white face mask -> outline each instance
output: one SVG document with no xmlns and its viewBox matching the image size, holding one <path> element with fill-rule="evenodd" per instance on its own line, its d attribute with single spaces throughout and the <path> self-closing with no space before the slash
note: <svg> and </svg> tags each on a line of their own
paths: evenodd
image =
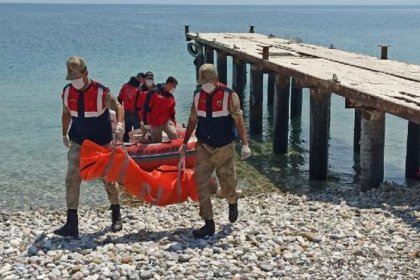
<svg viewBox="0 0 420 280">
<path fill-rule="evenodd" d="M 207 93 L 211 93 L 215 90 L 216 86 L 213 83 L 209 82 L 211 83 L 206 83 L 202 85 L 202 89 Z"/>
<path fill-rule="evenodd" d="M 80 79 L 71 80 L 71 83 L 76 90 L 81 90 L 84 86 L 85 85 L 83 79 L 84 78 L 78 78 Z"/>
<path fill-rule="evenodd" d="M 175 91 L 174 87 L 173 89 L 170 90 L 169 93 L 173 94 Z"/>
<path fill-rule="evenodd" d="M 146 81 L 145 79 L 145 83 L 147 87 L 152 87 L 153 85 L 153 80 L 151 80 L 147 79 Z"/>
</svg>

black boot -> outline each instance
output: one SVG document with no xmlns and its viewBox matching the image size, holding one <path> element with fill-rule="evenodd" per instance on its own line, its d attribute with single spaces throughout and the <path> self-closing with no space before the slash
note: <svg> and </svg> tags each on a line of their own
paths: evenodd
<svg viewBox="0 0 420 280">
<path fill-rule="evenodd" d="M 78 221 L 77 209 L 68 209 L 67 214 L 67 222 L 60 228 L 53 231 L 54 234 L 66 237 L 72 237 L 79 238 Z"/>
<path fill-rule="evenodd" d="M 122 225 L 120 209 L 120 205 L 111 205 L 112 215 L 112 222 L 111 229 L 114 233 L 115 232 L 122 230 Z"/>
<path fill-rule="evenodd" d="M 238 218 L 238 200 L 236 200 L 236 202 L 232 204 L 229 203 L 229 221 L 232 223 L 236 222 Z"/>
<path fill-rule="evenodd" d="M 203 238 L 207 236 L 213 236 L 215 232 L 215 225 L 214 220 L 205 220 L 205 225 L 199 229 L 195 230 L 193 230 L 193 236 L 196 238 Z"/>
</svg>

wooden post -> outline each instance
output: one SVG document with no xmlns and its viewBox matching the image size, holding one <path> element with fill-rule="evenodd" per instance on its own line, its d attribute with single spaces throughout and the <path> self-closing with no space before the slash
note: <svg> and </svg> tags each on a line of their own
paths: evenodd
<svg viewBox="0 0 420 280">
<path fill-rule="evenodd" d="M 406 163 L 406 167 L 405 174 L 406 178 L 411 179 L 420 179 L 420 125 L 409 121 L 408 126 L 407 144 Z"/>
<path fill-rule="evenodd" d="M 264 60 L 268 60 L 269 58 L 269 48 L 271 47 L 267 46 L 263 46 L 263 50 L 262 57 Z"/>
<path fill-rule="evenodd" d="M 380 49 L 381 47 L 381 52 L 380 59 L 384 59 L 384 60 L 388 59 L 388 47 L 390 46 L 386 45 L 379 45 Z"/>
<path fill-rule="evenodd" d="M 195 57 L 194 62 L 194 64 L 196 68 L 196 79 L 198 79 L 198 75 L 199 69 L 204 63 L 205 60 L 203 52 L 203 45 L 197 42 L 195 42 L 196 47 L 197 45 L 198 53 L 199 53 L 197 57 Z"/>
<path fill-rule="evenodd" d="M 310 93 L 310 150 L 309 165 L 310 179 L 317 180 L 324 180 L 327 178 L 328 166 L 328 145 L 330 122 L 330 113 L 331 93 L 325 92 L 315 88 L 311 88 Z"/>
<path fill-rule="evenodd" d="M 361 151 L 360 158 L 360 166 L 361 170 L 360 179 L 360 190 L 364 192 L 372 188 L 378 187 L 384 179 L 384 148 L 385 126 L 385 114 L 379 111 L 367 109 L 361 109 L 361 134 L 360 147 Z"/>
<path fill-rule="evenodd" d="M 263 96 L 263 70 L 261 66 L 251 65 L 251 70 L 250 93 L 250 112 L 249 119 L 250 123 L 249 126 L 250 130 L 250 134 L 261 134 L 262 130 Z"/>
<path fill-rule="evenodd" d="M 302 113 L 302 88 L 298 86 L 296 79 L 292 79 L 291 101 L 290 110 L 290 115 L 292 119 L 300 118 Z"/>
<path fill-rule="evenodd" d="M 275 73 L 271 73 L 271 71 L 268 75 L 267 95 L 267 105 L 271 107 L 272 105 L 273 107 L 273 102 L 275 90 L 275 83 L 276 77 Z"/>
<path fill-rule="evenodd" d="M 232 88 L 238 95 L 241 101 L 241 107 L 243 108 L 244 91 L 246 82 L 246 64 L 241 61 L 236 57 L 234 57 L 233 60 L 233 69 L 232 73 L 233 77 L 232 82 Z"/>
<path fill-rule="evenodd" d="M 190 31 L 190 26 L 188 25 L 186 25 L 184 26 L 185 30 L 184 29 L 185 34 L 188 34 Z M 186 41 L 190 41 L 193 39 L 186 37 Z"/>
<path fill-rule="evenodd" d="M 205 63 L 215 64 L 214 63 L 214 52 L 213 48 L 207 45 L 204 46 L 205 58 Z"/>
<path fill-rule="evenodd" d="M 353 152 L 357 154 L 361 153 L 360 152 L 360 144 L 361 126 L 361 113 L 359 109 L 357 108 L 355 108 L 354 113 L 355 113 L 354 118 L 354 131 L 353 148 Z"/>
<path fill-rule="evenodd" d="M 226 85 L 227 83 L 227 57 L 226 53 L 222 52 L 223 51 L 218 51 L 217 54 L 217 68 L 219 79 L 220 82 Z"/>
<path fill-rule="evenodd" d="M 273 117 L 273 152 L 277 154 L 286 154 L 288 150 L 288 135 L 289 113 L 289 106 L 290 84 L 290 78 L 281 74 L 277 74 L 275 81 L 275 92 L 274 96 Z"/>
</svg>

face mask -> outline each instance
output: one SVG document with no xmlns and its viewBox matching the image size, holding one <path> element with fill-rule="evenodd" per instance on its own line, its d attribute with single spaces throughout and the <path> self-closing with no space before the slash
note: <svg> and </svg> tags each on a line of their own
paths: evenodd
<svg viewBox="0 0 420 280">
<path fill-rule="evenodd" d="M 149 79 L 145 81 L 146 86 L 148 87 L 152 87 L 153 85 L 153 80 L 149 80 Z"/>
<path fill-rule="evenodd" d="M 206 83 L 202 85 L 202 89 L 207 93 L 211 93 L 215 90 L 216 86 L 212 83 Z"/>
<path fill-rule="evenodd" d="M 172 89 L 168 92 L 172 94 L 175 92 L 175 89 Z"/>
<path fill-rule="evenodd" d="M 71 83 L 76 90 L 79 90 L 83 88 L 84 87 L 84 83 L 83 78 L 79 78 L 79 79 L 72 80 Z"/>
</svg>

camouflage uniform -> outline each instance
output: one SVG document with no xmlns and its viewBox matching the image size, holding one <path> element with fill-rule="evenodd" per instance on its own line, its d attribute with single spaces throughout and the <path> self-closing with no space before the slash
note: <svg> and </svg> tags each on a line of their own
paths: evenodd
<svg viewBox="0 0 420 280">
<path fill-rule="evenodd" d="M 68 166 L 65 180 L 66 190 L 66 201 L 68 209 L 78 209 L 79 203 L 80 191 L 80 187 L 81 181 L 79 166 L 80 168 L 80 148 L 81 146 L 76 143 L 72 142 L 69 149 L 68 154 Z M 112 183 L 103 181 L 109 200 L 111 205 L 115 205 L 119 204 L 119 188 L 117 183 Z M 110 93 L 107 94 L 105 102 L 107 107 L 111 109 L 116 111 L 120 105 L 114 96 Z M 68 113 L 68 108 L 63 105 L 63 110 Z"/>
<path fill-rule="evenodd" d="M 235 142 L 217 148 L 213 148 L 203 143 L 198 142 L 196 146 L 197 157 L 194 175 L 198 188 L 198 194 L 200 209 L 200 216 L 207 221 L 213 219 L 213 213 L 211 199 L 211 195 L 214 191 L 209 183 L 212 173 L 215 171 L 220 184 L 222 197 L 226 198 L 229 203 L 235 203 L 237 198 L 236 191 L 235 153 Z M 242 112 L 238 95 L 234 92 L 232 95 L 232 102 L 229 103 L 229 110 L 233 119 L 236 119 L 242 117 Z M 197 120 L 197 112 L 195 107 L 193 104 L 190 117 L 193 121 Z"/>
</svg>

